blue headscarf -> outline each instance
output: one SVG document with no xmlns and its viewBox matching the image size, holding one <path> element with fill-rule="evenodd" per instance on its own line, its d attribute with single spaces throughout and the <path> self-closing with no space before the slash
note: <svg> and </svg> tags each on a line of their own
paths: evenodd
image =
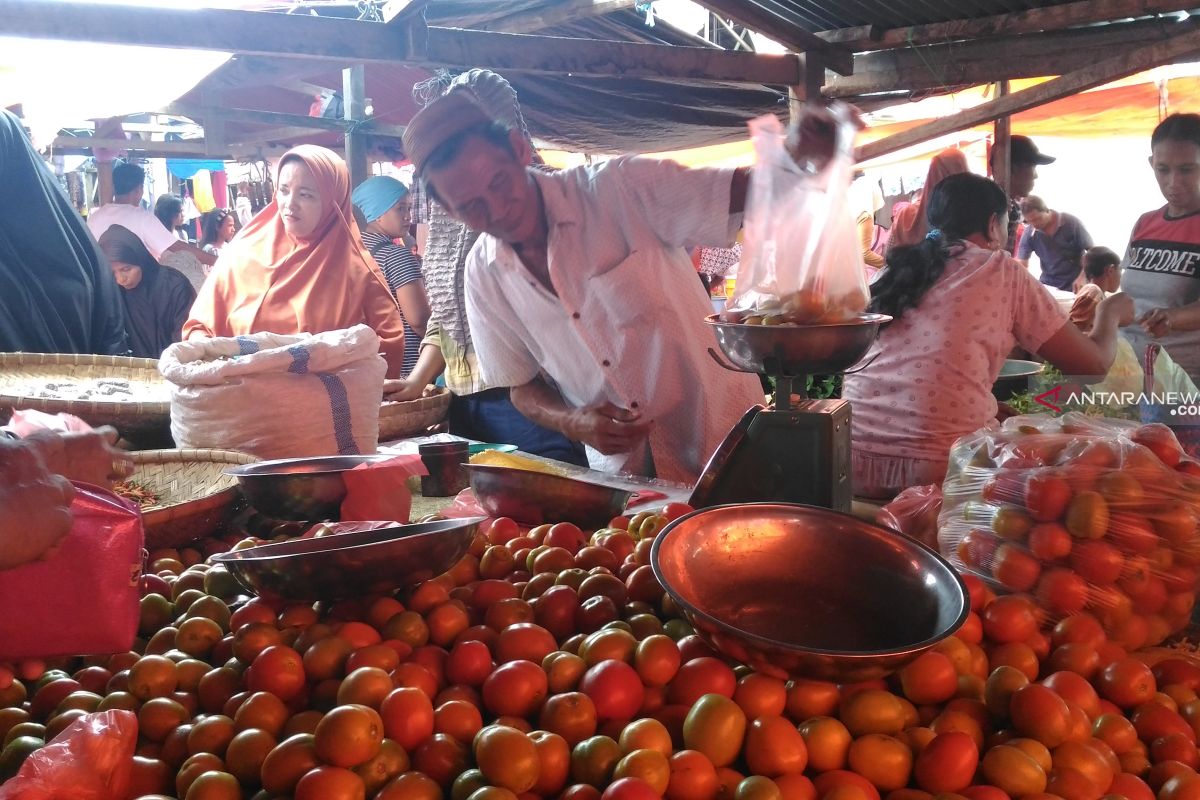
<svg viewBox="0 0 1200 800">
<path fill-rule="evenodd" d="M 352 201 L 364 216 L 367 222 L 373 222 L 382 216 L 409 194 L 409 190 L 400 181 L 388 176 L 373 176 L 362 183 L 352 192 Z"/>
</svg>

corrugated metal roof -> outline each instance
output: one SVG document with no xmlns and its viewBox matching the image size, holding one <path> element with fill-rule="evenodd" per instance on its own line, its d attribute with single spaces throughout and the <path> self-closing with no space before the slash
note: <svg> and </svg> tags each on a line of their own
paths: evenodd
<svg viewBox="0 0 1200 800">
<path fill-rule="evenodd" d="M 869 25 L 891 28 L 963 19 L 970 19 L 1066 4 L 1069 0 L 744 0 L 746 5 L 756 5 L 788 21 L 813 32 Z"/>
</svg>

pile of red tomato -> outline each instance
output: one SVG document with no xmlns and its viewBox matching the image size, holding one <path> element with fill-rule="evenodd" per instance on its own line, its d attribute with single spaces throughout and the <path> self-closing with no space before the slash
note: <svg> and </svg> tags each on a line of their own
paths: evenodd
<svg viewBox="0 0 1200 800">
<path fill-rule="evenodd" d="M 1052 625 L 1029 595 L 994 596 L 980 579 L 968 577 L 972 611 L 962 629 L 888 679 L 853 685 L 771 678 L 724 660 L 692 632 L 651 574 L 648 548 L 667 520 L 688 509 L 671 505 L 664 513 L 622 518 L 590 535 L 567 523 L 523 531 L 509 519 L 496 519 L 452 570 L 403 594 L 312 606 L 239 599 L 229 574 L 190 550 L 154 553 L 137 652 L 51 664 L 0 689 L 0 769 L 11 775 L 24 757 L 90 711 L 124 708 L 138 718 L 139 739 L 126 798 L 160 799 L 433 800 L 715 800 L 1053 800 L 1198 800 L 1200 667 L 1182 652 L 1149 666 L 1107 635 L 1099 619 L 1082 611 Z"/>
</svg>

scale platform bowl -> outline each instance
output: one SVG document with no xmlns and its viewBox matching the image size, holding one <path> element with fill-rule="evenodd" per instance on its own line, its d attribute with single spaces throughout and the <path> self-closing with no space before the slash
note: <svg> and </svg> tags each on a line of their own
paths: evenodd
<svg viewBox="0 0 1200 800">
<path fill-rule="evenodd" d="M 705 321 L 713 328 L 719 347 L 732 367 L 740 371 L 790 376 L 840 373 L 858 363 L 867 352 L 877 336 L 880 326 L 893 318 L 882 314 L 864 314 L 849 322 L 807 325 L 753 325 L 725 322 L 710 314 Z"/>
<path fill-rule="evenodd" d="M 670 523 L 653 543 L 651 561 L 654 574 L 699 635 L 726 656 L 779 679 L 800 678 L 848 683 L 872 680 L 891 674 L 959 629 L 969 615 L 969 601 L 965 585 L 949 564 L 932 549 L 887 529 L 829 509 L 794 504 L 760 503 L 717 506 L 688 514 Z"/>
<path fill-rule="evenodd" d="M 213 562 L 224 565 L 247 590 L 268 600 L 296 601 L 333 600 L 375 593 L 386 593 L 435 577 L 453 566 L 467 551 L 483 516 L 398 526 L 383 529 L 293 540 L 234 551 L 213 557 Z"/>
<path fill-rule="evenodd" d="M 342 473 L 362 465 L 387 460 L 392 456 L 372 454 L 311 457 L 271 460 L 225 469 L 225 474 L 237 477 L 241 489 L 252 507 L 265 516 L 278 520 L 309 521 L 335 520 L 339 518 L 341 504 L 348 492 Z"/>
</svg>

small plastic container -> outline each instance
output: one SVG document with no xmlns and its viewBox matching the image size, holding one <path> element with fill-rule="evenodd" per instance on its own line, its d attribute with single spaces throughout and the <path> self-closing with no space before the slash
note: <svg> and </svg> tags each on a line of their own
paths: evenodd
<svg viewBox="0 0 1200 800">
<path fill-rule="evenodd" d="M 422 444 L 418 446 L 418 451 L 429 474 L 421 477 L 421 492 L 424 497 L 446 497 L 456 495 L 468 485 L 468 476 L 464 464 L 468 461 L 469 447 L 467 441 L 457 442 Z"/>
</svg>

